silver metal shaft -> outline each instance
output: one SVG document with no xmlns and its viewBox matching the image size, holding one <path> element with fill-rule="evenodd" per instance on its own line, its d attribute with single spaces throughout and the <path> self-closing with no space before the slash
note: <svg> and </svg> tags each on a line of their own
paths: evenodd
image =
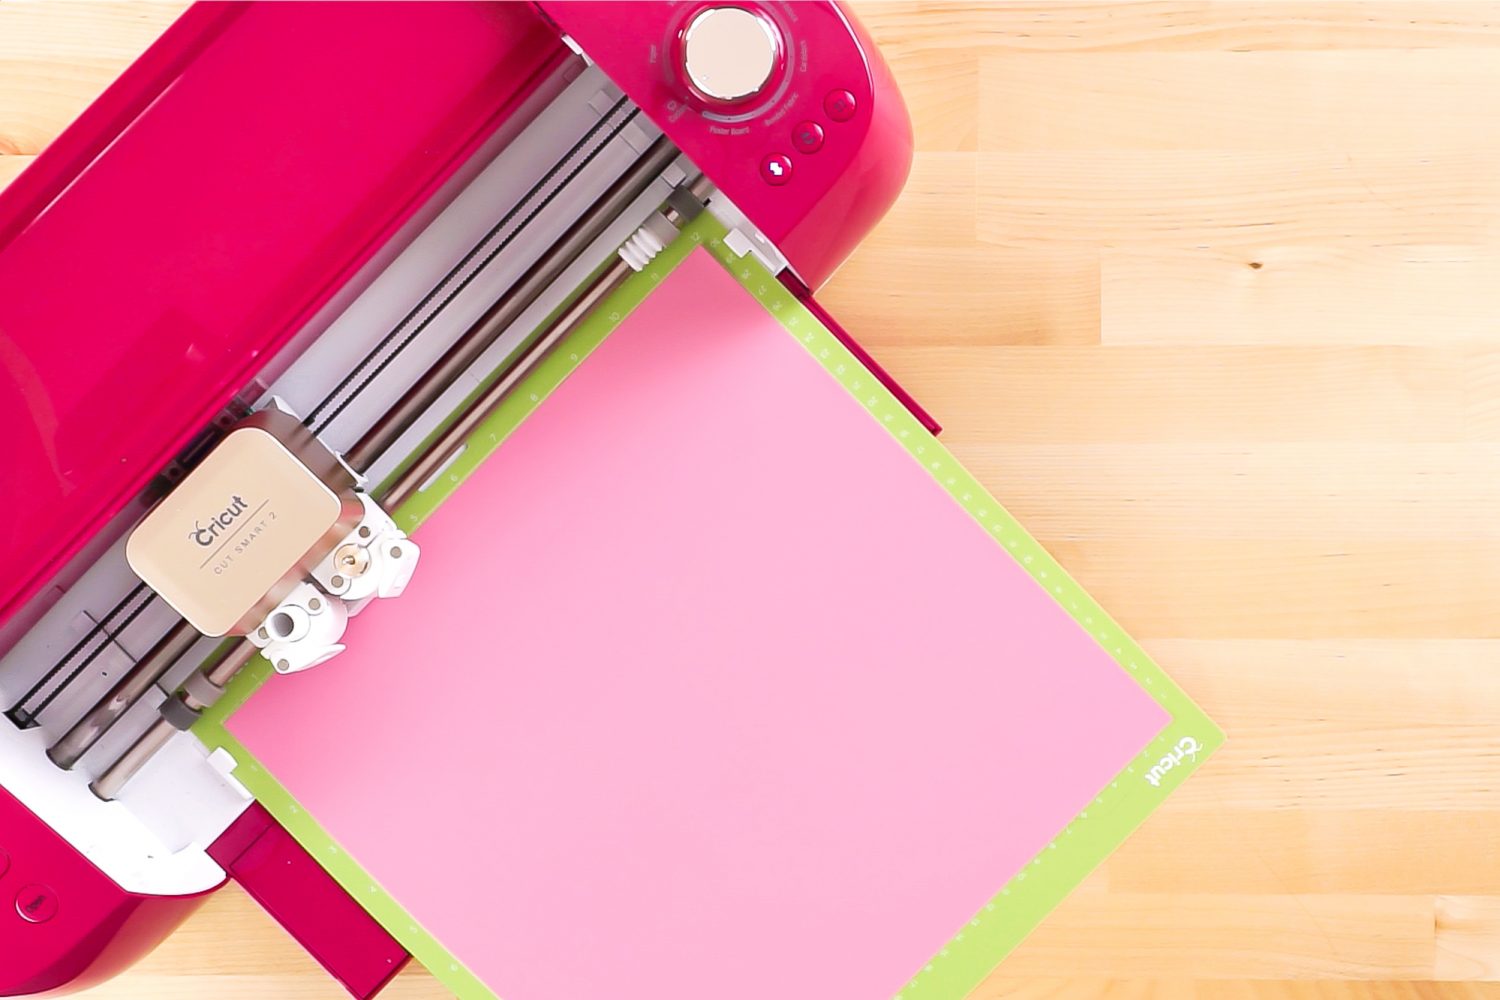
<svg viewBox="0 0 1500 1000">
<path fill-rule="evenodd" d="M 475 400 L 475 405 L 460 414 L 390 488 L 381 501 L 394 510 L 416 493 L 427 480 L 447 463 L 469 435 L 491 415 L 522 379 L 548 356 L 551 352 L 601 300 L 616 290 L 633 271 L 623 260 L 616 259 L 536 338 L 529 343 L 513 365 Z"/>
<path fill-rule="evenodd" d="M 165 746 L 178 731 L 171 723 L 162 718 L 156 718 L 150 726 L 100 777 L 90 784 L 90 788 L 98 798 L 107 801 L 115 799 L 123 788 L 155 754 Z"/>
<path fill-rule="evenodd" d="M 81 759 L 130 707 L 140 700 L 201 637 L 200 633 L 186 621 L 179 621 L 138 661 L 131 666 L 99 701 L 62 737 L 49 748 L 48 755 L 58 767 L 71 770 Z"/>
<path fill-rule="evenodd" d="M 452 421 L 426 451 L 399 474 L 377 498 L 390 510 L 399 509 L 437 470 L 441 469 L 467 437 L 500 407 L 516 387 L 606 298 L 620 287 L 633 272 L 630 266 L 616 256 L 560 313 L 531 336 L 505 372 Z M 176 735 L 177 728 L 165 718 L 159 718 L 89 786 L 100 799 L 112 800 L 147 762 Z M 206 680 L 221 689 L 259 653 L 257 647 L 244 638 L 219 660 L 202 669 Z M 700 174 L 687 189 L 700 203 L 712 189 L 709 181 Z M 195 712 L 208 707 L 185 689 L 174 696 Z M 663 216 L 674 225 L 680 225 L 684 218 L 674 206 L 663 208 Z"/>
<path fill-rule="evenodd" d="M 598 304 L 615 292 L 635 271 L 622 258 L 616 256 L 549 323 L 534 333 L 506 371 L 488 387 L 442 431 L 426 450 L 405 469 L 380 498 L 389 509 L 397 509 L 448 463 L 474 430 L 489 419 L 521 381 L 582 323 Z M 702 174 L 688 186 L 688 192 L 701 201 L 711 189 L 711 184 Z M 677 209 L 669 205 L 661 213 L 668 223 L 678 226 L 684 221 Z"/>
<path fill-rule="evenodd" d="M 395 443 L 430 406 L 461 377 L 496 340 L 592 245 L 680 154 L 667 136 L 661 136 L 633 163 L 515 283 L 512 287 L 455 341 L 360 438 L 343 456 L 350 466 L 362 472 Z M 70 770 L 171 667 L 197 634 L 186 622 L 179 622 L 149 654 L 130 668 L 47 753 L 57 765 Z M 155 655 L 164 649 L 177 651 L 171 655 Z"/>
<path fill-rule="evenodd" d="M 158 717 L 138 739 L 89 786 L 100 799 L 113 800 L 124 786 L 179 730 L 165 718 Z M 247 639 L 241 639 L 224 656 L 201 669 L 207 681 L 222 689 L 237 673 L 252 661 L 259 650 Z M 173 696 L 179 698 L 191 709 L 200 711 L 207 706 L 187 691 L 182 691 Z"/>
<path fill-rule="evenodd" d="M 436 399 L 470 369 L 480 356 L 590 247 L 619 216 L 681 154 L 664 135 L 656 140 L 646 153 L 601 196 L 556 243 L 421 376 L 344 455 L 346 461 L 357 470 L 366 470 L 429 408 Z"/>
</svg>

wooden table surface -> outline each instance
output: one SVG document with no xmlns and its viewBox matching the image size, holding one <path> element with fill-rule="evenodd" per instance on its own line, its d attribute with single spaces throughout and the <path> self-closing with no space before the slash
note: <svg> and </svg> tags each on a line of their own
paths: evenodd
<svg viewBox="0 0 1500 1000">
<path fill-rule="evenodd" d="M 975 997 L 1500 997 L 1500 929 L 1500 4 L 1311 2 L 859 5 L 894 68 L 916 119 L 917 163 L 902 201 L 821 298 L 947 426 L 947 443 L 1228 731 L 1230 744 L 977 991 Z M 23 168 L 182 8 L 178 3 L 21 3 L 0 3 L 0 184 Z M 238 891 L 228 890 L 136 970 L 91 995 L 102 998 L 338 998 L 341 992 Z M 420 969 L 409 970 L 386 995 L 402 999 L 445 995 Z"/>
</svg>

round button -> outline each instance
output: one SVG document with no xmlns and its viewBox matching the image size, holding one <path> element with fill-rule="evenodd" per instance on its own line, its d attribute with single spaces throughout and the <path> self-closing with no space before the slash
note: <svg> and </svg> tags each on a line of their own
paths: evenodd
<svg viewBox="0 0 1500 1000">
<path fill-rule="evenodd" d="M 20 890 L 16 898 L 16 911 L 26 921 L 36 924 L 47 922 L 56 916 L 59 906 L 57 896 L 50 887 L 40 884 L 28 884 Z"/>
<path fill-rule="evenodd" d="M 836 122 L 846 122 L 853 118 L 856 108 L 855 96 L 848 90 L 839 89 L 828 92 L 824 100 L 824 109 L 829 118 Z"/>
<path fill-rule="evenodd" d="M 822 148 L 825 136 L 824 130 L 818 123 L 811 121 L 803 121 L 796 126 L 792 134 L 793 145 L 800 152 L 806 154 L 814 153 Z"/>
<path fill-rule="evenodd" d="M 773 186 L 780 186 L 788 183 L 791 178 L 793 166 L 792 160 L 786 154 L 772 154 L 765 157 L 761 163 L 760 172 L 764 181 Z"/>
<path fill-rule="evenodd" d="M 732 6 L 718 6 L 705 9 L 693 17 L 683 37 L 684 72 L 692 86 L 704 97 L 723 104 L 731 104 L 753 96 L 761 91 L 771 79 L 780 55 L 781 45 L 777 30 L 764 18 L 746 9 Z"/>
</svg>

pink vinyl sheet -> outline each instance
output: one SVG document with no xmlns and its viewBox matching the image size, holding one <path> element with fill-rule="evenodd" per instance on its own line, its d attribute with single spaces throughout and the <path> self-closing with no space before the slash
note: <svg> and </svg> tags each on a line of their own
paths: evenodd
<svg viewBox="0 0 1500 1000">
<path fill-rule="evenodd" d="M 343 656 L 306 674 L 274 679 L 229 721 L 229 728 L 385 889 L 505 1000 L 765 1000 L 769 997 L 888 999 L 1153 737 L 1168 717 L 822 366 L 703 250 L 696 250 L 417 532 L 423 560 L 407 593 L 352 622 Z"/>
</svg>

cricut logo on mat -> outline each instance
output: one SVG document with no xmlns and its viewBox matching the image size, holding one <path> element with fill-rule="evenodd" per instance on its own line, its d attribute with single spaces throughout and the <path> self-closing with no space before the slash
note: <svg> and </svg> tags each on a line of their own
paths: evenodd
<svg viewBox="0 0 1500 1000">
<path fill-rule="evenodd" d="M 1178 741 L 1175 747 L 1162 757 L 1145 776 L 1147 781 L 1154 787 L 1159 787 L 1165 773 L 1180 765 L 1186 759 L 1190 758 L 1195 762 L 1201 747 L 1195 737 L 1187 736 Z"/>
</svg>

